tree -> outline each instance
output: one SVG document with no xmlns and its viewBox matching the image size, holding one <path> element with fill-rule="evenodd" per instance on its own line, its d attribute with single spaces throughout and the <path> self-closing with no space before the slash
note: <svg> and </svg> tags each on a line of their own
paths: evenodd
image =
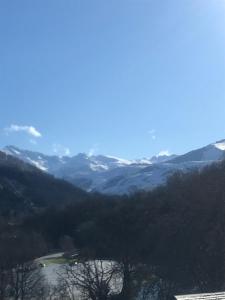
<svg viewBox="0 0 225 300">
<path fill-rule="evenodd" d="M 39 267 L 33 262 L 30 262 L 26 263 L 18 264 L 17 266 L 10 270 L 9 275 L 10 273 L 10 299 L 17 300 L 41 299 L 44 297 L 45 291 L 45 279 Z"/>
<path fill-rule="evenodd" d="M 116 263 L 108 261 L 98 260 L 93 261 L 87 261 L 81 262 L 75 265 L 68 264 L 64 266 L 63 271 L 59 276 L 59 281 L 62 289 L 67 295 L 68 299 L 75 300 L 79 292 L 83 299 L 100 300 L 108 300 L 112 294 L 119 293 L 121 288 L 118 277 L 118 267 Z"/>
</svg>

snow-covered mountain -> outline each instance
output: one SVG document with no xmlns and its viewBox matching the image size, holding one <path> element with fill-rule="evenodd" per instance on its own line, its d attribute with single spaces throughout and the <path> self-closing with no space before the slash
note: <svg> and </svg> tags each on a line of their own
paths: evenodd
<svg viewBox="0 0 225 300">
<path fill-rule="evenodd" d="M 90 156 L 84 153 L 78 154 L 72 157 L 67 156 L 63 157 L 45 155 L 41 153 L 23 150 L 13 146 L 8 146 L 3 149 L 5 152 L 33 165 L 44 171 L 66 180 L 88 191 L 96 191 L 107 194 L 122 194 L 131 193 L 141 189 L 148 190 L 165 183 L 168 177 L 177 171 L 187 171 L 203 167 L 215 161 L 221 160 L 225 158 L 225 140 L 223 140 L 187 153 L 183 155 L 162 155 L 136 160 L 129 160 L 121 159 L 116 157 L 100 155 L 94 155 Z"/>
</svg>

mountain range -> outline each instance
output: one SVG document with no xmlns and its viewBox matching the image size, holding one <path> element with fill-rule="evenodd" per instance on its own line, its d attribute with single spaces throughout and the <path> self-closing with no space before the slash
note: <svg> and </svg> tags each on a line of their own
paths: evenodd
<svg viewBox="0 0 225 300">
<path fill-rule="evenodd" d="M 84 190 L 91 192 L 96 191 L 105 194 L 116 194 L 120 195 L 133 193 L 139 190 L 150 190 L 162 184 L 166 183 L 168 177 L 178 171 L 188 172 L 189 170 L 200 169 L 216 161 L 224 160 L 225 156 L 225 140 L 222 140 L 189 152 L 182 155 L 160 155 L 149 158 L 134 160 L 128 160 L 106 155 L 88 155 L 84 153 L 80 153 L 72 157 L 66 156 L 61 157 L 42 154 L 42 153 L 19 149 L 18 147 L 12 146 L 6 146 L 2 151 L 9 155 L 16 157 L 16 158 L 36 167 L 46 173 L 54 175 L 55 177 L 63 179 Z"/>
</svg>

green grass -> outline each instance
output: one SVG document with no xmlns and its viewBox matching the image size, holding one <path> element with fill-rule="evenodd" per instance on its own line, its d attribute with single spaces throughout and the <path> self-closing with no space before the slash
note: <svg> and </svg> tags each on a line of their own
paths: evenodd
<svg viewBox="0 0 225 300">
<path fill-rule="evenodd" d="M 77 260 L 75 259 L 68 259 L 61 256 L 62 257 L 60 257 L 45 259 L 41 262 L 46 265 L 55 264 L 63 264 L 77 262 Z"/>
</svg>

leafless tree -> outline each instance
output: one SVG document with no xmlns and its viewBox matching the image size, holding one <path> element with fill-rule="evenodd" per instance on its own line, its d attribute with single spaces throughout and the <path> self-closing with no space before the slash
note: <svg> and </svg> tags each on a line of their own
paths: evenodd
<svg viewBox="0 0 225 300">
<path fill-rule="evenodd" d="M 76 265 L 66 265 L 61 273 L 59 277 L 61 288 L 67 296 L 69 300 L 77 300 L 79 296 L 83 299 L 100 300 L 106 300 L 110 299 L 110 295 L 117 293 L 119 291 L 118 274 L 118 269 L 116 263 L 107 261 L 99 260 L 94 261 L 87 261 L 81 262 Z"/>
<path fill-rule="evenodd" d="M 9 271 L 1 265 L 0 268 L 0 300 L 5 300 L 7 296 L 9 288 Z"/>
<path fill-rule="evenodd" d="M 44 299 L 46 290 L 45 283 L 45 279 L 39 267 L 33 262 L 19 264 L 13 268 L 10 272 L 10 299 L 17 300 Z"/>
</svg>

